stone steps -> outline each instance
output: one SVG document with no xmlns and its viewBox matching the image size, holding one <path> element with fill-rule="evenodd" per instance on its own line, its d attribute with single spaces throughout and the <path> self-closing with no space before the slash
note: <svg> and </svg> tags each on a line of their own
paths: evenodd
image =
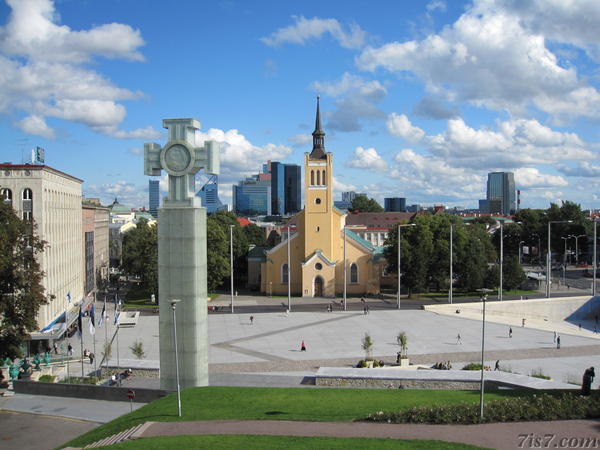
<svg viewBox="0 0 600 450">
<path fill-rule="evenodd" d="M 132 439 L 138 438 L 139 436 L 134 436 L 134 434 L 144 427 L 145 429 L 145 422 L 134 427 L 128 429 L 121 432 L 105 438 L 99 441 L 87 445 L 83 448 L 93 448 L 111 445 L 123 442 Z"/>
</svg>

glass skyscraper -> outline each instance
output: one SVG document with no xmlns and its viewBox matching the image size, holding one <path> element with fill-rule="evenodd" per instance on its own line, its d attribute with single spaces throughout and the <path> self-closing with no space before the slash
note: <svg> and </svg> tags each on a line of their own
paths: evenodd
<svg viewBox="0 0 600 450">
<path fill-rule="evenodd" d="M 487 189 L 487 198 L 489 210 L 490 213 L 496 213 L 504 215 L 511 215 L 515 213 L 516 209 L 516 200 L 514 174 L 511 172 L 493 172 L 488 174 Z"/>
<path fill-rule="evenodd" d="M 210 214 L 222 209 L 226 210 L 227 206 L 222 203 L 219 198 L 218 193 L 218 175 L 211 175 L 208 180 L 196 194 L 201 200 L 201 205 L 207 208 L 207 213 Z"/>
<path fill-rule="evenodd" d="M 263 215 L 272 215 L 271 204 L 271 180 L 259 180 L 257 175 L 256 177 L 251 177 L 232 186 L 233 211 L 238 215 L 242 216 Z"/>
<path fill-rule="evenodd" d="M 384 198 L 384 208 L 386 212 L 406 212 L 406 198 L 394 197 L 396 198 Z"/>
<path fill-rule="evenodd" d="M 276 215 L 284 215 L 285 199 L 285 170 L 284 165 L 279 162 L 273 161 L 270 162 L 271 184 L 271 214 Z"/>
<path fill-rule="evenodd" d="M 293 214 L 299 212 L 301 209 L 301 167 L 298 165 L 285 164 L 285 214 Z"/>
</svg>

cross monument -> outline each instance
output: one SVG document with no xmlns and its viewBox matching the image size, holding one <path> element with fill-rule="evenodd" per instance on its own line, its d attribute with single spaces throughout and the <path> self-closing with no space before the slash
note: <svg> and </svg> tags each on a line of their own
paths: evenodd
<svg viewBox="0 0 600 450">
<path fill-rule="evenodd" d="M 144 143 L 144 174 L 152 176 L 160 176 L 163 169 L 168 173 L 168 196 L 164 198 L 163 205 L 158 211 L 158 257 L 159 313 L 160 381 L 162 389 L 175 390 L 177 386 L 173 318 L 170 304 L 171 300 L 180 300 L 177 309 L 177 342 L 181 388 L 208 385 L 207 273 L 206 226 L 206 208 L 201 207 L 200 200 L 195 194 L 195 174 L 203 167 L 208 174 L 219 174 L 219 143 L 207 140 L 201 148 L 195 145 L 195 131 L 201 127 L 197 119 L 163 119 L 163 127 L 168 129 L 169 140 L 164 147 L 154 143 Z"/>
</svg>

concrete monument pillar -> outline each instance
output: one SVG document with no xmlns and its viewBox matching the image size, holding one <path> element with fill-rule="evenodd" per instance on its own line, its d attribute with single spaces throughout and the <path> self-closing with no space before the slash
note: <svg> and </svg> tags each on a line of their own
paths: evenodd
<svg viewBox="0 0 600 450">
<path fill-rule="evenodd" d="M 162 126 L 168 130 L 169 140 L 164 147 L 154 143 L 144 143 L 145 156 L 144 174 L 158 177 L 164 169 L 168 174 L 169 189 L 158 215 L 158 254 L 159 310 L 160 383 L 162 389 L 176 390 L 177 386 L 173 332 L 173 318 L 169 301 L 176 299 L 181 301 L 177 306 L 177 341 L 181 388 L 208 385 L 208 355 L 206 209 L 201 207 L 199 198 L 195 196 L 195 173 L 203 167 L 208 174 L 219 174 L 219 144 L 213 141 L 206 141 L 203 147 L 195 147 L 195 130 L 200 128 L 200 122 L 195 119 L 165 119 Z"/>
</svg>

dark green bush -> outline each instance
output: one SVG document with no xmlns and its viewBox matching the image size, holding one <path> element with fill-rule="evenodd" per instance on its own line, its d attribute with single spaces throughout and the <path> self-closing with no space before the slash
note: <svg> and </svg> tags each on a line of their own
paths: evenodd
<svg viewBox="0 0 600 450">
<path fill-rule="evenodd" d="M 463 370 L 480 371 L 481 369 L 481 363 L 470 363 L 466 365 L 461 369 Z M 484 366 L 484 370 L 488 371 L 492 369 L 488 366 Z"/>
<path fill-rule="evenodd" d="M 484 417 L 484 422 L 536 421 L 541 420 L 567 420 L 600 418 L 600 396 L 596 394 L 589 397 L 583 397 L 575 393 L 564 393 L 557 396 L 544 393 L 540 395 L 534 395 L 530 397 L 515 397 L 491 401 L 485 404 Z M 398 423 L 466 424 L 479 423 L 480 405 L 475 403 L 444 405 L 425 407 L 415 407 L 404 411 L 392 412 L 386 412 L 380 411 L 369 415 L 365 420 L 377 422 Z"/>
<path fill-rule="evenodd" d="M 40 376 L 38 381 L 41 382 L 46 382 L 53 383 L 56 377 L 55 375 L 44 375 Z"/>
</svg>

